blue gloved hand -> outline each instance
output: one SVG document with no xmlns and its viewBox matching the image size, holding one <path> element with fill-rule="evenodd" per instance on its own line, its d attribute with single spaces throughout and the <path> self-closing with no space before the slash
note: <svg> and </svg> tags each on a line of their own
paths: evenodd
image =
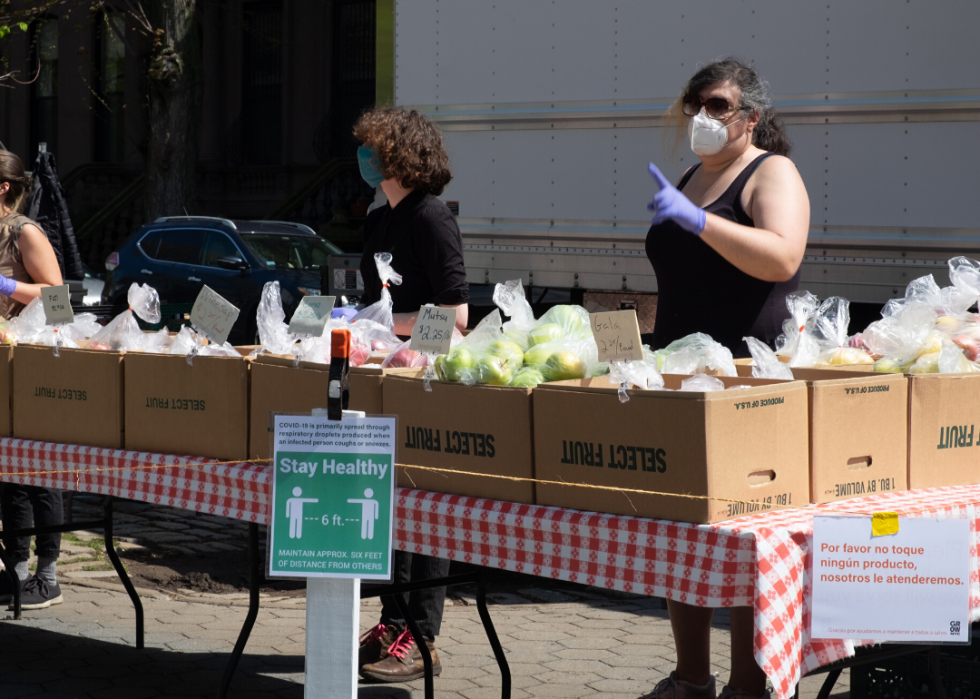
<svg viewBox="0 0 980 699">
<path fill-rule="evenodd" d="M 16 291 L 17 285 L 17 280 L 0 275 L 0 294 L 9 297 Z"/>
<path fill-rule="evenodd" d="M 652 224 L 658 224 L 671 219 L 686 230 L 698 236 L 704 229 L 706 221 L 706 212 L 692 203 L 687 197 L 669 182 L 654 164 L 650 162 L 648 169 L 651 175 L 661 188 L 647 208 L 655 213 Z"/>
<path fill-rule="evenodd" d="M 349 322 L 357 313 L 357 308 L 339 307 L 333 309 L 331 312 L 331 319 L 346 318 Z"/>
</svg>

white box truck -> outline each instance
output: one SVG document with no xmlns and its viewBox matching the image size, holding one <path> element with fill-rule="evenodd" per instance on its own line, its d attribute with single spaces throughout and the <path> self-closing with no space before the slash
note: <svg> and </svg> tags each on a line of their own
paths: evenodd
<svg viewBox="0 0 980 699">
<path fill-rule="evenodd" d="M 842 2 L 790 0 L 379 0 L 379 95 L 387 89 L 397 105 L 416 107 L 436 120 L 444 132 L 455 176 L 442 197 L 458 203 L 469 282 L 484 285 L 521 277 L 528 287 L 585 291 L 610 291 L 603 304 L 643 305 L 644 295 L 657 293 L 657 282 L 643 248 L 650 217 L 646 207 L 656 190 L 645 168 L 653 160 L 673 180 L 697 160 L 684 143 L 673 158 L 664 144 L 664 113 L 698 65 L 729 54 L 751 63 L 770 84 L 795 146 L 792 155 L 810 195 L 812 216 L 801 286 L 822 297 L 837 295 L 876 306 L 902 293 L 908 280 L 930 273 L 947 285 L 946 260 L 957 253 L 980 258 L 980 2 L 970 0 L 849 0 Z"/>
</svg>

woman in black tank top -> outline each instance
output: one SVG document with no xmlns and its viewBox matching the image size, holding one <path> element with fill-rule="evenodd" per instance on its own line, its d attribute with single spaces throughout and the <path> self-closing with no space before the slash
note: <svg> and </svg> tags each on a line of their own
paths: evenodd
<svg viewBox="0 0 980 699">
<path fill-rule="evenodd" d="M 645 244 L 658 280 L 659 296 L 652 345 L 658 349 L 690 333 L 705 332 L 740 356 L 748 356 L 743 337 L 751 335 L 772 345 L 787 315 L 785 295 L 796 290 L 809 227 L 809 202 L 803 182 L 787 155 L 790 146 L 756 71 L 731 58 L 706 65 L 692 78 L 671 111 L 680 127 L 686 126 L 692 149 L 701 162 L 686 172 L 675 189 L 651 163 L 650 172 L 660 189 L 650 207 L 656 213 Z M 712 609 L 667 600 L 678 659 L 676 670 L 657 685 L 647 699 L 715 699 L 716 689 L 709 656 Z M 753 608 L 731 608 L 731 674 L 722 698 L 747 699 L 768 697 L 765 672 L 754 661 Z"/>
<path fill-rule="evenodd" d="M 701 161 L 685 173 L 676 189 L 666 182 L 651 207 L 658 214 L 646 237 L 646 250 L 657 276 L 659 297 L 652 346 L 658 349 L 690 333 L 705 332 L 739 356 L 749 356 L 742 338 L 750 335 L 772 345 L 788 315 L 784 298 L 799 287 L 799 273 L 809 226 L 809 203 L 801 178 L 788 157 L 789 145 L 770 106 L 759 105 L 750 80 L 747 90 L 740 89 L 737 80 L 691 81 L 679 105 L 686 118 L 693 148 Z M 662 177 L 653 167 L 654 178 Z"/>
</svg>

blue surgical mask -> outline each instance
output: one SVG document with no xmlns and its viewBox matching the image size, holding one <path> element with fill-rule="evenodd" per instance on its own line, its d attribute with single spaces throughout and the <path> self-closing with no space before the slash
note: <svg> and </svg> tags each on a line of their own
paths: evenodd
<svg viewBox="0 0 980 699">
<path fill-rule="evenodd" d="M 375 188 L 384 180 L 384 175 L 379 170 L 377 166 L 380 162 L 372 148 L 365 146 L 360 146 L 357 151 L 357 157 L 361 176 L 370 187 Z"/>
</svg>

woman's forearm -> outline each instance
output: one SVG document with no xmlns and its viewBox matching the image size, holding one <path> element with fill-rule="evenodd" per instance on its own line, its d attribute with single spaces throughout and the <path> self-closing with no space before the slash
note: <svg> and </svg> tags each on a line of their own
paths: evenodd
<svg viewBox="0 0 980 699">
<path fill-rule="evenodd" d="M 701 239 L 733 265 L 746 274 L 765 281 L 778 282 L 786 281 L 793 277 L 802 262 L 804 248 L 773 231 L 741 225 L 711 213 L 707 213 L 704 229 L 700 235 Z"/>
<path fill-rule="evenodd" d="M 18 280 L 15 291 L 9 297 L 20 303 L 28 304 L 33 300 L 40 297 L 42 289 L 51 285 L 47 284 L 39 284 L 20 282 Z"/>
</svg>

